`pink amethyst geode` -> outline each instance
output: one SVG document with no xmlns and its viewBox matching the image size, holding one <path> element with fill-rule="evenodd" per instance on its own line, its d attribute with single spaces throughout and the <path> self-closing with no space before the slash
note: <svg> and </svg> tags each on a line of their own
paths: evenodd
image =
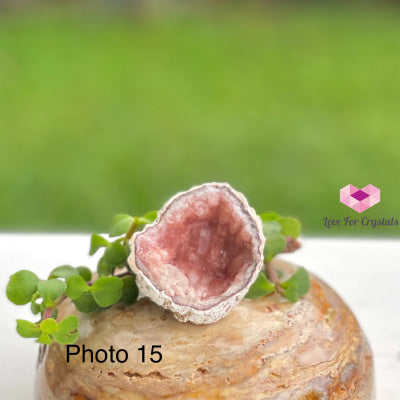
<svg viewBox="0 0 400 400">
<path fill-rule="evenodd" d="M 264 239 L 261 221 L 244 196 L 225 183 L 208 183 L 177 194 L 166 203 L 160 211 L 155 222 L 134 235 L 130 240 L 131 251 L 129 264 L 136 276 L 136 281 L 141 293 L 163 307 L 171 310 L 177 319 L 184 322 L 189 321 L 197 324 L 212 323 L 224 317 L 241 301 L 256 278 L 263 264 Z"/>
</svg>

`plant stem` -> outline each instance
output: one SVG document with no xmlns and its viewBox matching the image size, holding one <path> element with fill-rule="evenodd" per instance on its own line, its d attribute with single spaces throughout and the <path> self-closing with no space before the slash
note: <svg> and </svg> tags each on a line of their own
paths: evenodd
<svg viewBox="0 0 400 400">
<path fill-rule="evenodd" d="M 59 304 L 66 299 L 66 295 L 64 294 L 62 295 L 61 295 L 54 306 L 55 307 L 47 307 L 44 312 L 43 315 L 42 320 L 43 320 L 47 319 L 51 317 L 54 310 L 56 310 Z"/>
<path fill-rule="evenodd" d="M 49 307 L 45 309 L 42 320 L 43 320 L 47 319 L 51 317 L 54 309 L 53 307 Z"/>
<path fill-rule="evenodd" d="M 278 275 L 277 274 L 275 269 L 270 262 L 266 262 L 265 264 L 266 270 L 267 275 L 270 281 L 275 284 L 275 287 L 278 293 L 283 293 L 283 291 L 280 285 L 280 280 Z"/>
<path fill-rule="evenodd" d="M 123 240 L 123 244 L 125 245 L 132 236 L 136 230 L 138 226 L 138 218 L 135 217 L 133 222 L 125 236 Z"/>
<path fill-rule="evenodd" d="M 134 275 L 129 271 L 124 272 L 113 276 L 115 276 L 121 278 L 125 276 Z"/>
</svg>

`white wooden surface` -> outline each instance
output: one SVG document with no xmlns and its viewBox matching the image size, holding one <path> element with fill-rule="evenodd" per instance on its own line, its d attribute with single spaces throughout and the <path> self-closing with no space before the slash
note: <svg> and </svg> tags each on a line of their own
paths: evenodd
<svg viewBox="0 0 400 400">
<path fill-rule="evenodd" d="M 374 352 L 377 387 L 377 400 L 400 400 L 400 240 L 386 239 L 377 240 L 369 239 L 336 239 L 302 238 L 303 248 L 295 253 L 286 255 L 283 258 L 305 267 L 321 277 L 340 293 L 356 314 L 369 339 Z M 15 331 L 15 318 L 31 318 L 28 306 L 18 308 L 7 301 L 5 294 L 5 288 L 10 275 L 20 269 L 26 268 L 34 271 L 39 275 L 45 278 L 53 267 L 64 264 L 87 265 L 94 269 L 97 260 L 88 256 L 89 235 L 63 234 L 0 234 L 0 317 L 1 324 L 0 347 L 1 354 L 0 373 L 0 399 L 15 400 L 27 400 L 32 399 L 37 347 L 33 341 L 20 338 Z"/>
</svg>

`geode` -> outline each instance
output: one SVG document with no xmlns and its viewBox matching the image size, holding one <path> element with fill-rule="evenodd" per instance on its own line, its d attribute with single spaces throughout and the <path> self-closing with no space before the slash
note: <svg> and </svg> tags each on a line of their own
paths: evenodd
<svg viewBox="0 0 400 400">
<path fill-rule="evenodd" d="M 135 234 L 130 241 L 131 253 L 129 260 L 130 267 L 136 275 L 136 281 L 141 293 L 165 308 L 171 310 L 177 319 L 184 322 L 188 321 L 199 324 L 215 322 L 224 317 L 241 301 L 256 278 L 263 264 L 264 237 L 260 219 L 249 205 L 245 197 L 225 183 L 208 183 L 177 194 L 164 205 L 154 223 L 146 226 L 144 230 Z"/>
</svg>

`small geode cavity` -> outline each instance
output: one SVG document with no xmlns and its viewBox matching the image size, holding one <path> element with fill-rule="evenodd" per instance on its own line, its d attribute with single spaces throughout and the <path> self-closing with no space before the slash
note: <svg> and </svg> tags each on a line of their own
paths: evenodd
<svg viewBox="0 0 400 400">
<path fill-rule="evenodd" d="M 167 202 L 159 212 L 155 222 L 133 236 L 130 242 L 132 251 L 128 261 L 136 277 L 136 282 L 142 294 L 149 297 L 158 304 L 172 311 L 178 320 L 201 324 L 214 322 L 224 317 L 240 302 L 258 275 L 263 263 L 264 238 L 260 219 L 249 205 L 245 197 L 226 183 L 208 183 L 177 194 Z"/>
</svg>

